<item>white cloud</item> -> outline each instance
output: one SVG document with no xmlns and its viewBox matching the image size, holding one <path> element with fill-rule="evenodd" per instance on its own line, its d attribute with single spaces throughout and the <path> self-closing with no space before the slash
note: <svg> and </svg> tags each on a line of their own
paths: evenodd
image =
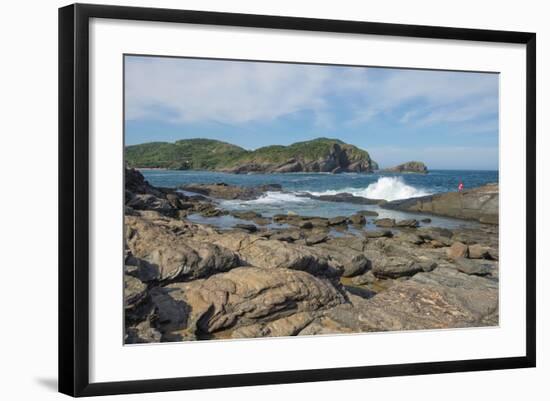
<svg viewBox="0 0 550 401">
<path fill-rule="evenodd" d="M 162 108 L 170 110 L 170 119 L 181 122 L 190 122 L 211 120 L 227 123 L 239 123 L 271 119 L 305 110 L 322 114 L 327 106 L 324 93 L 330 74 L 328 69 L 284 64 L 233 62 L 233 63 L 175 59 L 157 59 L 152 62 L 128 62 L 126 69 L 126 85 L 127 115 L 129 119 L 154 118 Z"/>
<path fill-rule="evenodd" d="M 390 114 L 392 118 L 404 124 L 431 125 L 441 123 L 456 123 L 471 122 L 495 112 L 498 108 L 497 89 L 497 77 L 493 75 L 409 70 L 393 70 L 332 67 L 271 63 L 231 62 L 185 59 L 157 58 L 127 60 L 126 69 L 126 115 L 128 119 L 161 119 L 173 122 L 196 122 L 213 121 L 230 124 L 267 121 L 296 113 L 309 112 L 319 126 L 329 126 L 337 123 L 360 124 L 382 114 Z"/>
<path fill-rule="evenodd" d="M 372 81 L 364 103 L 351 122 L 353 124 L 363 123 L 381 114 L 391 114 L 403 124 L 430 125 L 442 123 L 456 123 L 475 120 L 498 112 L 498 77 L 494 75 L 437 71 L 401 70 L 394 70 L 385 77 Z"/>
</svg>

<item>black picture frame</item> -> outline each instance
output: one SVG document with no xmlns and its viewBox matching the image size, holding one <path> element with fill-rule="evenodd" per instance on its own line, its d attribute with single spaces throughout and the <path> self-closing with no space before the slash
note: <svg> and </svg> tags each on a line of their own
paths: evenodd
<svg viewBox="0 0 550 401">
<path fill-rule="evenodd" d="M 536 131 L 536 33 L 393 24 L 214 12 L 79 4 L 59 8 L 59 391 L 72 396 L 86 396 L 244 386 L 426 374 L 534 367 L 536 363 L 536 307 L 535 303 L 536 259 L 536 200 L 535 161 Z M 150 21 L 227 26 L 394 36 L 525 44 L 526 48 L 526 143 L 527 147 L 526 238 L 526 352 L 524 356 L 516 357 L 371 366 L 255 373 L 114 382 L 89 383 L 89 221 L 89 130 L 88 102 L 89 90 L 89 22 L 91 18 Z"/>
</svg>

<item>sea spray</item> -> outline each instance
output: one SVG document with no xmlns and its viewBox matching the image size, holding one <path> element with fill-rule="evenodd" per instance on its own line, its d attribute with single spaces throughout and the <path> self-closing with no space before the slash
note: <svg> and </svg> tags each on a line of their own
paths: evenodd
<svg viewBox="0 0 550 401">
<path fill-rule="evenodd" d="M 380 177 L 378 181 L 370 185 L 363 191 L 353 194 L 355 195 L 373 199 L 383 199 L 389 201 L 430 195 L 430 193 L 421 189 L 419 189 L 405 183 L 402 177 Z"/>
<path fill-rule="evenodd" d="M 281 192 L 276 192 L 268 191 L 257 199 L 244 201 L 242 200 L 236 200 L 224 201 L 223 204 L 228 205 L 232 204 L 249 205 L 270 205 L 280 204 L 282 205 L 290 203 L 303 203 L 308 202 L 307 198 L 297 195 L 293 193 Z"/>
<path fill-rule="evenodd" d="M 373 199 L 382 199 L 388 201 L 431 195 L 431 193 L 423 189 L 420 189 L 405 183 L 402 177 L 381 177 L 375 182 L 363 189 L 359 188 L 344 188 L 337 190 L 331 190 L 320 192 L 310 192 L 314 196 L 333 195 L 340 193 L 349 193 L 353 195 Z"/>
</svg>

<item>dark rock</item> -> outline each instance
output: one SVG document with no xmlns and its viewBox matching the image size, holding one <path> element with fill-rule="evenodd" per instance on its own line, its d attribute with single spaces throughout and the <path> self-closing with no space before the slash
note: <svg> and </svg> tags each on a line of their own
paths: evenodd
<svg viewBox="0 0 550 401">
<path fill-rule="evenodd" d="M 388 230 L 377 230 L 375 231 L 365 231 L 364 233 L 365 237 L 370 238 L 377 238 L 388 237 L 392 237 L 393 235 L 392 231 Z"/>
<path fill-rule="evenodd" d="M 150 320 L 146 319 L 136 324 L 126 327 L 126 331 L 125 344 L 137 344 L 156 343 L 161 342 L 162 335 L 156 328 L 152 326 Z"/>
<path fill-rule="evenodd" d="M 326 232 L 316 232 L 306 236 L 305 241 L 306 245 L 310 245 L 309 246 L 317 244 L 324 242 L 328 239 L 328 233 Z"/>
<path fill-rule="evenodd" d="M 296 230 L 286 230 L 284 231 L 277 232 L 268 237 L 272 240 L 276 240 L 286 242 L 293 242 L 302 239 L 302 235 L 300 231 Z"/>
<path fill-rule="evenodd" d="M 274 172 L 277 173 L 286 173 L 299 172 L 303 171 L 303 167 L 301 163 L 298 161 L 290 161 L 285 164 L 279 167 L 275 168 Z"/>
<path fill-rule="evenodd" d="M 459 258 L 455 260 L 457 270 L 465 274 L 483 276 L 489 275 L 493 272 L 494 268 L 490 263 L 479 260 L 471 260 L 463 258 Z"/>
<path fill-rule="evenodd" d="M 452 242 L 451 238 L 453 234 L 450 230 L 442 228 L 434 227 L 423 227 L 416 230 L 416 234 L 418 235 L 427 242 L 430 241 L 436 241 L 444 246 L 451 246 Z"/>
<path fill-rule="evenodd" d="M 258 213 L 253 211 L 233 211 L 229 213 L 229 214 L 234 217 L 245 220 L 253 220 L 253 219 L 261 217 L 261 214 Z"/>
<path fill-rule="evenodd" d="M 396 278 L 404 276 L 410 276 L 423 271 L 426 267 L 425 265 L 411 260 L 407 258 L 397 257 L 386 257 L 382 262 L 373 264 L 372 271 L 375 276 L 379 278 Z"/>
<path fill-rule="evenodd" d="M 359 225 L 364 225 L 366 222 L 364 215 L 357 213 L 353 215 L 352 214 L 349 219 L 352 224 Z"/>
<path fill-rule="evenodd" d="M 248 232 L 255 232 L 257 231 L 257 227 L 253 224 L 235 224 L 234 226 L 235 228 L 244 230 Z"/>
<path fill-rule="evenodd" d="M 405 219 L 407 220 L 402 220 L 398 221 L 395 223 L 395 227 L 405 227 L 414 228 L 418 227 L 419 222 L 415 219 Z"/>
<path fill-rule="evenodd" d="M 339 216 L 335 217 L 328 219 L 328 225 L 332 226 L 336 225 L 340 225 L 347 224 L 347 217 L 343 216 Z"/>
<path fill-rule="evenodd" d="M 331 202 L 342 202 L 355 204 L 370 205 L 380 204 L 386 201 L 381 200 L 365 198 L 348 193 L 341 193 L 329 195 L 314 195 L 307 193 L 299 195 L 301 196 L 316 200 Z"/>
<path fill-rule="evenodd" d="M 384 218 L 380 219 L 374 220 L 374 224 L 378 227 L 394 227 L 395 225 L 395 220 L 393 219 L 387 218 Z"/>
<path fill-rule="evenodd" d="M 343 265 L 343 270 L 342 277 L 353 277 L 359 275 L 363 273 L 367 270 L 371 268 L 371 264 L 369 260 L 363 255 L 359 254 L 352 257 L 348 262 Z"/>
<path fill-rule="evenodd" d="M 388 168 L 381 171 L 387 172 L 404 173 L 416 173 L 425 174 L 429 172 L 426 166 L 423 162 L 414 161 L 410 161 L 399 165 L 394 167 Z"/>
<path fill-rule="evenodd" d="M 364 216 L 375 217 L 379 215 L 377 212 L 368 210 L 362 210 L 360 211 L 359 211 L 355 214 L 359 214 Z"/>
<path fill-rule="evenodd" d="M 142 302 L 146 298 L 147 294 L 147 286 L 137 278 L 129 275 L 124 275 L 124 305 L 125 309 L 130 309 L 134 308 Z"/>
<path fill-rule="evenodd" d="M 252 219 L 252 221 L 256 224 L 262 226 L 269 225 L 271 222 L 271 220 L 267 218 L 259 217 L 257 217 Z"/>
<path fill-rule="evenodd" d="M 257 199 L 260 197 L 266 192 L 271 191 L 281 191 L 281 186 L 277 184 L 271 184 L 262 186 L 252 187 L 236 186 L 223 183 L 218 183 L 216 184 L 190 184 L 178 187 L 182 190 L 207 196 L 219 199 L 236 200 L 234 199 L 249 200 Z"/>
</svg>

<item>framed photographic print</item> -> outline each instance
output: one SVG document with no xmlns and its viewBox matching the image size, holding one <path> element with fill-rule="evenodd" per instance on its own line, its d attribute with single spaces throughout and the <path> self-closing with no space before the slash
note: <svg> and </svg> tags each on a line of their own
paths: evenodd
<svg viewBox="0 0 550 401">
<path fill-rule="evenodd" d="M 241 14 L 77 4 L 59 9 L 59 260 L 59 390 L 65 394 L 82 396 L 533 367 L 535 360 L 535 33 L 529 33 Z"/>
</svg>

